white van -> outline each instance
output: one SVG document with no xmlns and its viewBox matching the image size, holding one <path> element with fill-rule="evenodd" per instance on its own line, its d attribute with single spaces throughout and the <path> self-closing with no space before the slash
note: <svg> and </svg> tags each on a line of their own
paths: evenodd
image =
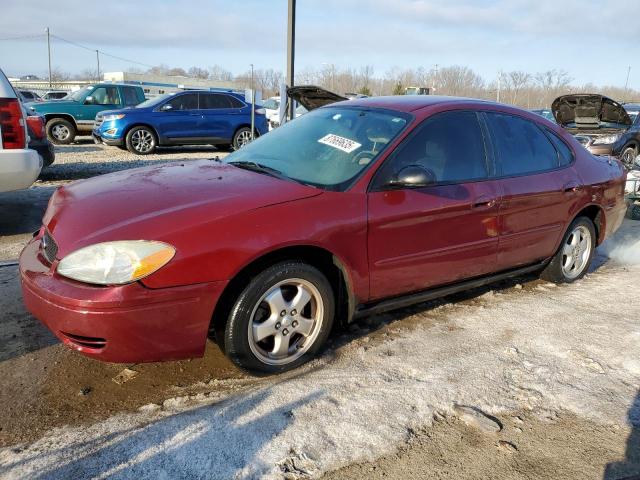
<svg viewBox="0 0 640 480">
<path fill-rule="evenodd" d="M 0 192 L 5 192 L 27 188 L 37 179 L 42 167 L 42 157 L 34 150 L 28 149 L 28 137 L 26 125 L 26 115 L 16 93 L 3 72 L 0 68 Z"/>
</svg>

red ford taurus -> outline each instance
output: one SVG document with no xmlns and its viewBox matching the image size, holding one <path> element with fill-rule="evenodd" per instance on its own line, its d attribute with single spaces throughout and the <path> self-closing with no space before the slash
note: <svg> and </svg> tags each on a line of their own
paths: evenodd
<svg viewBox="0 0 640 480">
<path fill-rule="evenodd" d="M 334 104 L 311 112 L 279 128 L 221 161 L 200 161 L 131 170 L 81 181 L 59 188 L 50 201 L 41 229 L 21 253 L 20 264 L 24 299 L 28 309 L 69 346 L 89 356 L 106 361 L 133 362 L 171 360 L 202 355 L 208 336 L 213 336 L 236 365 L 255 372 L 278 372 L 293 368 L 312 358 L 326 341 L 333 324 L 529 272 L 540 271 L 544 279 L 570 283 L 586 273 L 596 246 L 620 227 L 625 211 L 623 196 L 625 174 L 617 160 L 594 157 L 561 128 L 536 115 L 508 106 L 466 99 L 416 96 L 371 98 Z"/>
</svg>

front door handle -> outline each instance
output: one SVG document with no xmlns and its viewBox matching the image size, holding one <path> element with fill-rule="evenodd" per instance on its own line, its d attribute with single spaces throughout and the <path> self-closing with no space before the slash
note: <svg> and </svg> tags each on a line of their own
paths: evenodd
<svg viewBox="0 0 640 480">
<path fill-rule="evenodd" d="M 490 209 L 494 207 L 496 203 L 496 199 L 482 196 L 475 200 L 475 201 L 472 205 L 472 209 L 479 210 Z"/>
<path fill-rule="evenodd" d="M 563 186 L 563 192 L 565 193 L 569 193 L 578 192 L 581 188 L 581 187 L 578 183 L 574 182 L 569 182 Z"/>
</svg>

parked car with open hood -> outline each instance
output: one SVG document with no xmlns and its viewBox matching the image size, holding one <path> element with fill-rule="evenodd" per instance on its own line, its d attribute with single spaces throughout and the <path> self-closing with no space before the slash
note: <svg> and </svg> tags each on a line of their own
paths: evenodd
<svg viewBox="0 0 640 480">
<path fill-rule="evenodd" d="M 570 132 L 587 150 L 596 155 L 611 155 L 613 146 L 632 125 L 632 120 L 622 104 L 605 96 L 598 94 L 585 94 L 564 95 L 555 99 L 551 108 L 557 123 Z"/>
<path fill-rule="evenodd" d="M 222 160 L 195 161 L 136 169 L 99 176 L 60 187 L 52 197 L 40 229 L 20 255 L 23 296 L 28 309 L 69 346 L 93 358 L 115 362 L 156 361 L 201 356 L 210 333 L 236 365 L 254 372 L 277 373 L 299 366 L 319 353 L 334 324 L 419 302 L 527 272 L 541 272 L 545 279 L 557 282 L 575 282 L 587 272 L 597 246 L 616 231 L 627 213 L 624 198 L 625 171 L 616 159 L 591 156 L 568 132 L 537 115 L 514 107 L 464 98 L 428 96 L 393 96 L 353 100 L 320 107 L 263 136 Z"/>
<path fill-rule="evenodd" d="M 344 97 L 320 87 L 312 85 L 293 86 L 287 89 L 287 102 L 294 101 L 298 103 L 294 113 L 294 119 L 314 109 L 334 103 L 350 99 L 348 97 Z M 280 126 L 278 120 L 274 118 L 271 123 L 272 127 Z"/>
</svg>

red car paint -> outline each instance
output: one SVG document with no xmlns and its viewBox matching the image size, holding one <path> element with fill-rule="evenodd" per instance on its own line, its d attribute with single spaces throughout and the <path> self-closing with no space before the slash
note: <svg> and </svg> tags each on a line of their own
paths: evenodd
<svg viewBox="0 0 640 480">
<path fill-rule="evenodd" d="M 290 246 L 318 247 L 330 253 L 345 274 L 350 297 L 357 305 L 532 263 L 552 256 L 559 246 L 565 230 L 578 213 L 589 207 L 599 210 L 599 243 L 619 227 L 624 217 L 624 172 L 618 161 L 594 158 L 564 130 L 536 115 L 511 107 L 473 100 L 419 97 L 383 97 L 349 101 L 346 105 L 383 108 L 412 113 L 414 121 L 346 192 L 325 191 L 211 161 L 201 161 L 132 170 L 81 181 L 60 188 L 52 197 L 40 231 L 21 254 L 20 264 L 25 302 L 29 310 L 67 344 L 94 358 L 122 362 L 167 360 L 201 355 L 217 300 L 227 284 L 247 266 L 267 254 Z M 572 146 L 576 159 L 571 166 L 545 173 L 503 179 L 416 189 L 368 192 L 374 174 L 392 151 L 421 121 L 438 112 L 456 109 L 503 112 L 521 116 L 546 126 Z M 176 257 L 160 270 L 134 284 L 114 287 L 91 286 L 61 277 L 56 272 L 57 261 L 79 248 L 107 240 L 159 240 L 175 246 Z M 57 260 L 49 265 L 39 251 L 45 228 L 59 245 Z"/>
</svg>

